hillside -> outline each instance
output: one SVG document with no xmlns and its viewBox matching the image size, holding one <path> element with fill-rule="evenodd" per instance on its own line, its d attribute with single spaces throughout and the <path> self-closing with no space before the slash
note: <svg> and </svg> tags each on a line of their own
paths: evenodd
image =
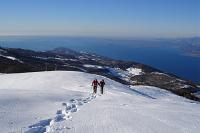
<svg viewBox="0 0 200 133">
<path fill-rule="evenodd" d="M 46 131 L 49 132 L 66 132 L 77 133 L 81 132 L 94 133 L 92 132 L 100 133 L 104 132 L 109 133 L 133 132 L 148 133 L 162 132 L 165 133 L 184 133 L 188 132 L 197 133 L 199 132 L 200 108 L 199 103 L 197 103 L 175 95 L 159 88 L 147 86 L 128 86 L 98 75 L 81 72 L 67 71 L 55 71 L 53 72 L 41 72 L 18 74 L 6 74 L 0 75 L 0 126 L 1 133 L 14 132 L 41 133 Z M 106 93 L 102 96 L 98 94 L 96 96 L 91 94 L 91 81 L 96 77 L 98 80 L 105 79 L 106 83 Z"/>
<path fill-rule="evenodd" d="M 197 84 L 190 81 L 165 72 L 159 70 L 146 65 L 130 61 L 126 61 L 116 60 L 105 57 L 100 56 L 92 53 L 82 52 L 78 52 L 65 48 L 59 48 L 49 51 L 34 51 L 22 49 L 6 48 L 0 48 L 0 73 L 20 73 L 27 72 L 50 71 L 58 70 L 87 72 L 90 73 L 105 76 L 118 82 L 128 85 L 145 85 L 158 87 L 163 89 L 168 90 L 176 94 L 193 100 L 200 101 L 199 95 L 198 91 L 200 90 Z"/>
</svg>

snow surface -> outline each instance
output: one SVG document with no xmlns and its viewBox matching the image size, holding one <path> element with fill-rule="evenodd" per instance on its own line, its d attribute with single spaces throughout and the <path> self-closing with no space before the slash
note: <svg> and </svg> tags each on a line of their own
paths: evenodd
<svg viewBox="0 0 200 133">
<path fill-rule="evenodd" d="M 85 64 L 82 66 L 89 68 L 95 68 L 102 69 L 104 67 L 97 65 L 93 65 Z"/>
<path fill-rule="evenodd" d="M 44 57 L 34 56 L 32 57 L 44 60 L 49 60 L 50 59 L 64 61 L 74 61 L 74 62 L 79 60 L 75 59 L 72 59 L 59 57 Z"/>
<path fill-rule="evenodd" d="M 19 133 L 23 132 L 32 133 L 52 132 L 89 133 L 153 133 L 199 133 L 200 129 L 200 104 L 175 95 L 167 91 L 155 87 L 143 86 L 133 86 L 129 87 L 116 82 L 101 76 L 80 72 L 70 72 L 56 71 L 54 72 L 41 72 L 18 74 L 8 74 L 0 75 L 0 133 L 6 133 L 10 132 Z M 99 80 L 104 79 L 106 83 L 104 96 L 99 94 L 95 95 L 91 94 L 91 81 L 96 78 Z"/>
<path fill-rule="evenodd" d="M 127 69 L 128 72 L 133 75 L 141 75 L 142 73 L 142 69 L 131 67 Z"/>
<path fill-rule="evenodd" d="M 163 75 L 169 77 L 170 77 L 170 76 L 164 73 L 156 72 L 150 72 L 153 74 Z M 182 80 L 178 79 L 181 81 L 184 81 Z"/>
<path fill-rule="evenodd" d="M 184 85 L 180 88 L 185 88 L 186 89 L 192 87 L 189 85 Z"/>
<path fill-rule="evenodd" d="M 142 69 L 131 67 L 125 70 L 119 69 L 121 68 L 116 68 L 106 67 L 112 75 L 113 75 L 127 81 L 130 81 L 130 78 L 134 76 L 143 74 Z"/>
</svg>

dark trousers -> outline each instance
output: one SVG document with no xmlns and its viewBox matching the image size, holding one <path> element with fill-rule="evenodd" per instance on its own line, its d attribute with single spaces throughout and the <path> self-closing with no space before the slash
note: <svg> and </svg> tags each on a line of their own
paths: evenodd
<svg viewBox="0 0 200 133">
<path fill-rule="evenodd" d="M 103 94 L 103 88 L 105 87 L 101 86 L 101 94 Z"/>
<path fill-rule="evenodd" d="M 95 93 L 96 95 L 97 91 L 97 86 L 93 86 L 93 93 Z"/>
</svg>

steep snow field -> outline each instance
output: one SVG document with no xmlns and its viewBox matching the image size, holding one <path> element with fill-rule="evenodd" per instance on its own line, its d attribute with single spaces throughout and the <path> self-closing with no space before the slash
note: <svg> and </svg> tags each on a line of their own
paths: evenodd
<svg viewBox="0 0 200 133">
<path fill-rule="evenodd" d="M 78 72 L 70 72 L 57 71 L 53 72 L 42 72 L 18 74 L 4 74 L 0 75 L 0 133 L 18 133 L 25 132 L 29 133 L 56 132 L 84 133 L 82 132 L 93 133 L 170 133 L 199 133 L 200 129 L 200 104 L 175 95 L 167 91 L 155 87 L 143 86 L 133 86 L 129 87 L 116 82 L 101 76 Z M 91 81 L 95 78 L 100 79 L 104 78 L 106 83 L 105 87 L 106 91 L 104 95 L 91 95 Z"/>
</svg>

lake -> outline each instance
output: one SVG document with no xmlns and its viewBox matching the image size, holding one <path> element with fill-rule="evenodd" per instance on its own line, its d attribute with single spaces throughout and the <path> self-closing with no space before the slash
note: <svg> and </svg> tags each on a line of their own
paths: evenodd
<svg viewBox="0 0 200 133">
<path fill-rule="evenodd" d="M 168 72 L 192 81 L 200 83 L 200 57 L 187 56 L 185 53 L 178 48 L 174 47 L 169 41 L 141 40 L 127 40 L 107 39 L 95 38 L 73 37 L 16 37 L 0 37 L 0 46 L 7 47 L 22 48 L 34 50 L 49 50 L 58 47 L 66 47 L 78 51 L 84 51 L 96 53 L 105 56 L 116 59 L 128 60 L 137 62 L 149 65 L 163 71 Z"/>
</svg>

